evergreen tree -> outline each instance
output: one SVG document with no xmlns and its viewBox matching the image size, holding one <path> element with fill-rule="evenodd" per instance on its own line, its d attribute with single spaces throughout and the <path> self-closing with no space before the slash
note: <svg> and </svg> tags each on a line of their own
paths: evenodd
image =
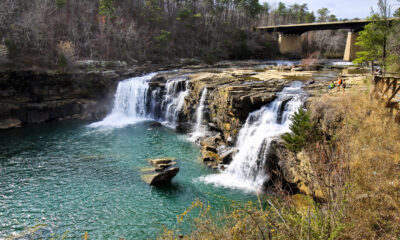
<svg viewBox="0 0 400 240">
<path fill-rule="evenodd" d="M 386 69 L 387 65 L 388 47 L 388 40 L 389 34 L 391 27 L 389 23 L 390 9 L 387 0 L 378 0 L 379 13 L 374 13 L 369 19 L 373 21 L 365 27 L 359 34 L 356 45 L 359 45 L 361 48 L 363 50 L 357 53 L 357 58 L 353 61 L 356 63 L 360 63 L 374 61 L 376 60 L 380 62 L 382 66 Z"/>
<path fill-rule="evenodd" d="M 310 113 L 304 109 L 300 108 L 292 117 L 292 123 L 290 126 L 291 133 L 287 133 L 282 136 L 282 139 L 286 142 L 286 146 L 292 151 L 296 153 L 301 151 L 307 145 L 316 141 L 320 139 L 320 135 L 317 130 L 314 124 L 311 120 Z"/>
</svg>

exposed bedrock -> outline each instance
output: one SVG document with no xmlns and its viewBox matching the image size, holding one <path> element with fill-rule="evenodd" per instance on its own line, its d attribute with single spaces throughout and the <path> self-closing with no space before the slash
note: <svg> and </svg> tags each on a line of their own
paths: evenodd
<svg viewBox="0 0 400 240">
<path fill-rule="evenodd" d="M 190 134 L 196 122 L 196 114 L 204 88 L 207 88 L 207 95 L 205 100 L 202 124 L 206 125 L 208 131 L 205 137 L 200 138 L 196 141 L 201 147 L 202 159 L 208 167 L 224 169 L 231 162 L 232 158 L 240 149 L 235 148 L 238 134 L 249 114 L 273 101 L 285 86 L 289 85 L 292 81 L 287 72 L 268 71 L 262 72 L 254 72 L 250 70 L 239 70 L 227 69 L 218 71 L 212 70 L 193 73 L 188 73 L 185 80 L 186 86 L 189 90 L 185 98 L 185 102 L 179 114 L 179 123 L 176 129 Z M 274 184 L 275 180 L 288 190 L 294 193 L 299 191 L 323 200 L 322 190 L 316 183 L 317 176 L 309 166 L 307 155 L 303 153 L 295 154 L 288 150 L 281 139 L 278 137 L 271 143 L 264 172 L 271 178 L 269 184 Z M 166 83 L 171 79 L 176 78 L 177 73 L 166 73 L 155 76 L 150 84 L 151 92 L 158 88 L 160 93 L 165 92 Z M 279 112 L 283 112 L 285 106 L 290 99 L 283 101 Z M 304 81 L 308 81 L 309 73 L 304 72 Z M 298 75 L 294 75 L 294 79 L 298 79 Z"/>
<path fill-rule="evenodd" d="M 267 75 L 258 73 L 251 70 L 242 70 L 227 69 L 223 70 L 214 70 L 192 73 L 188 73 L 186 79 L 189 90 L 185 98 L 185 102 L 179 115 L 179 122 L 177 130 L 188 133 L 192 132 L 196 121 L 196 109 L 198 108 L 202 93 L 204 88 L 207 88 L 207 93 L 203 116 L 203 124 L 208 128 L 208 133 L 205 137 L 198 139 L 201 149 L 203 159 L 206 164 L 214 168 L 221 164 L 228 164 L 232 156 L 238 150 L 233 148 L 235 142 L 240 129 L 245 122 L 248 115 L 252 112 L 273 101 L 284 86 L 289 84 L 291 81 L 275 75 Z M 167 82 L 177 77 L 177 73 L 166 73 L 160 74 L 153 78 L 150 85 L 149 98 L 161 98 L 166 91 L 165 87 Z M 157 89 L 160 96 L 150 96 L 150 93 Z"/>
<path fill-rule="evenodd" d="M 181 131 L 190 132 L 196 117 L 196 111 L 201 97 L 202 91 L 205 87 L 209 90 L 206 99 L 206 110 L 204 116 L 204 124 L 207 124 L 210 129 L 221 133 L 224 140 L 230 139 L 234 142 L 239 130 L 246 119 L 249 113 L 273 101 L 276 97 L 276 93 L 280 91 L 290 81 L 277 78 L 260 79 L 253 73 L 248 74 L 248 71 L 240 71 L 226 70 L 219 72 L 205 71 L 197 73 L 188 74 L 188 94 L 185 98 L 185 102 L 179 117 L 180 123 L 178 127 Z M 163 74 L 155 77 L 150 84 L 151 89 L 161 88 L 165 88 L 165 83 L 170 79 L 174 77 L 174 74 Z"/>
<path fill-rule="evenodd" d="M 23 71 L 4 71 L 0 73 L 0 128 L 3 129 L 17 127 L 25 123 L 39 123 L 52 120 L 73 119 L 79 119 L 96 120 L 101 119 L 109 112 L 112 105 L 115 90 L 119 80 L 138 73 L 132 72 L 122 72 L 118 73 L 114 71 L 91 73 L 65 73 L 45 72 Z"/>
</svg>

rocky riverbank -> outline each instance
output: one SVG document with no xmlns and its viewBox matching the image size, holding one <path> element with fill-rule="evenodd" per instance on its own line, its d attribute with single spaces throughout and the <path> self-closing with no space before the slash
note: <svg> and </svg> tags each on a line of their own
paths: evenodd
<svg viewBox="0 0 400 240">
<path fill-rule="evenodd" d="M 160 74 L 153 78 L 150 84 L 150 91 L 165 92 L 166 83 L 170 80 L 182 75 L 188 76 L 186 81 L 188 90 L 182 110 L 179 114 L 177 130 L 190 134 L 194 131 L 194 125 L 196 121 L 196 112 L 199 106 L 203 90 L 207 87 L 202 123 L 207 131 L 204 137 L 199 138 L 197 142 L 200 146 L 204 163 L 210 167 L 223 169 L 232 160 L 232 156 L 238 151 L 235 146 L 239 131 L 242 127 L 250 113 L 261 108 L 274 100 L 282 89 L 294 81 L 300 81 L 304 84 L 303 88 L 307 90 L 310 97 L 305 105 L 309 106 L 313 100 L 327 94 L 343 94 L 341 89 L 338 93 L 336 89 L 328 91 L 327 86 L 332 81 L 336 81 L 339 71 L 329 72 L 306 71 L 295 67 L 283 67 L 277 66 L 258 69 L 248 67 L 240 69 L 234 68 L 199 70 L 201 71 L 185 71 Z M 288 151 L 280 138 L 272 142 L 265 171 L 274 180 L 279 180 L 295 192 L 299 191 L 323 199 L 322 193 L 314 185 L 311 192 L 310 187 L 317 176 L 307 166 L 307 157 L 303 154 L 294 154 Z M 362 84 L 365 74 L 353 73 L 342 75 L 347 82 L 347 91 L 363 89 Z M 322 116 L 324 111 L 330 109 L 320 109 Z"/>
<path fill-rule="evenodd" d="M 29 71 L 0 72 L 0 85 L 1 89 L 0 102 L 0 128 L 4 129 L 18 126 L 25 123 L 39 123 L 51 120 L 72 119 L 99 119 L 105 115 L 107 110 L 106 106 L 112 100 L 110 94 L 109 89 L 115 89 L 117 82 L 117 76 L 113 74 L 84 74 L 52 73 L 46 72 L 38 73 Z"/>
<path fill-rule="evenodd" d="M 166 115 L 160 121 L 168 121 L 171 113 L 177 130 L 189 134 L 194 133 L 196 124 L 204 126 L 204 134 L 195 141 L 201 146 L 202 159 L 209 167 L 224 169 L 238 151 L 235 146 L 239 132 L 250 113 L 255 111 L 276 99 L 279 92 L 294 81 L 301 81 L 310 95 L 308 103 L 325 94 L 339 94 L 336 90 L 327 92 L 328 82 L 336 80 L 338 71 L 308 71 L 307 69 L 319 69 L 320 67 L 309 68 L 300 66 L 263 66 L 257 61 L 237 66 L 233 63 L 221 63 L 221 67 L 202 66 L 161 73 L 155 76 L 149 83 L 147 94 L 147 111 L 152 113 L 156 120 L 160 114 Z M 24 71 L 0 71 L 0 85 L 2 90 L 0 97 L 0 128 L 17 127 L 25 123 L 39 123 L 52 120 L 73 119 L 100 120 L 110 112 L 118 81 L 145 73 L 147 68 L 125 69 L 109 71 L 105 70 L 86 72 L 64 73 Z M 287 150 L 280 139 L 276 139 L 272 144 L 265 170 L 272 180 L 279 179 L 295 190 L 320 197 L 318 192 L 310 192 L 308 186 L 313 180 L 313 173 L 307 170 L 307 160 L 301 154 L 294 155 Z M 360 88 L 364 74 L 351 74 L 347 72 L 345 76 L 350 90 Z M 172 99 L 166 99 L 167 94 L 181 94 L 183 102 L 179 103 Z M 198 122 L 198 109 L 204 91 L 202 113 L 201 122 Z M 168 112 L 170 107 L 174 109 L 173 113 Z M 181 108 L 177 108 L 176 104 L 182 104 Z M 176 80 L 175 84 L 171 84 L 171 80 Z"/>
<path fill-rule="evenodd" d="M 174 65 L 164 66 L 152 64 L 146 64 L 135 66 L 126 66 L 126 63 L 118 61 L 113 62 L 99 61 L 81 61 L 77 68 L 70 71 L 60 71 L 33 69 L 19 70 L 15 68 L 0 69 L 0 129 L 5 129 L 22 126 L 22 124 L 39 123 L 47 121 L 69 119 L 74 119 L 97 120 L 101 119 L 111 110 L 114 94 L 119 81 L 130 77 L 142 75 L 147 72 L 162 71 L 179 68 L 186 69 L 196 69 L 209 68 L 213 66 L 201 64 L 195 65 L 187 65 L 180 63 Z M 257 61 L 228 62 L 219 62 L 216 67 L 249 66 L 254 66 L 261 63 Z"/>
</svg>

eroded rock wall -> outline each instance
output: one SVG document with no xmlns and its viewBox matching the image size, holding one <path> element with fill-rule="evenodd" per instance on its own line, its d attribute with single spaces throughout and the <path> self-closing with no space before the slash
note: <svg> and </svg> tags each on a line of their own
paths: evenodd
<svg viewBox="0 0 400 240">
<path fill-rule="evenodd" d="M 39 123 L 52 120 L 69 119 L 80 119 L 97 120 L 103 118 L 110 110 L 112 106 L 113 98 L 118 81 L 128 77 L 116 73 L 115 71 L 92 73 L 64 73 L 21 71 L 5 71 L 0 73 L 0 128 L 5 129 L 11 127 L 15 127 L 25 123 Z"/>
<path fill-rule="evenodd" d="M 185 99 L 185 103 L 179 117 L 179 123 L 178 130 L 188 133 L 193 132 L 193 127 L 196 120 L 196 111 L 204 88 L 208 89 L 205 103 L 205 107 L 203 123 L 209 131 L 206 137 L 199 140 L 204 161 L 209 165 L 214 168 L 221 163 L 229 163 L 229 158 L 235 151 L 233 148 L 238 134 L 248 115 L 252 112 L 271 102 L 276 98 L 276 94 L 282 90 L 284 86 L 292 81 L 277 77 L 277 75 L 264 75 L 253 70 L 223 69 L 225 70 L 206 70 L 187 74 L 189 83 L 188 84 L 189 92 Z M 156 89 L 161 89 L 160 93 L 164 91 L 165 83 L 170 79 L 176 77 L 176 73 L 164 74 L 155 77 L 150 84 L 150 92 Z"/>
</svg>

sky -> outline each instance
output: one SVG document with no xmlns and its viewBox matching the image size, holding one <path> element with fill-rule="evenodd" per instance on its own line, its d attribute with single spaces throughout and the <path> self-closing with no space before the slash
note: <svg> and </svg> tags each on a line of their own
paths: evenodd
<svg viewBox="0 0 400 240">
<path fill-rule="evenodd" d="M 331 13 L 342 19 L 346 18 L 348 19 L 359 18 L 363 19 L 370 15 L 371 11 L 371 7 L 375 7 L 374 8 L 376 12 L 377 8 L 376 6 L 378 0 L 281 0 L 279 1 L 289 5 L 296 3 L 300 4 L 307 3 L 309 10 L 316 13 L 318 9 L 325 7 L 329 9 Z M 392 13 L 396 9 L 400 7 L 400 3 L 396 0 L 388 0 L 393 7 Z M 267 2 L 271 4 L 278 4 L 279 0 L 260 0 L 260 2 Z"/>
</svg>

